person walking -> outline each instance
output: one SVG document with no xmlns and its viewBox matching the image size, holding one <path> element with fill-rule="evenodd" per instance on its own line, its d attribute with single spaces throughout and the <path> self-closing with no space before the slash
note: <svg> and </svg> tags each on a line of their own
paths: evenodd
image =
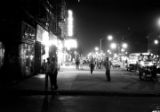
<svg viewBox="0 0 160 112">
<path fill-rule="evenodd" d="M 93 57 L 92 57 L 89 64 L 90 68 L 90 71 L 92 75 L 95 65 L 95 62 Z"/>
<path fill-rule="evenodd" d="M 76 60 L 76 69 L 79 70 L 80 60 L 79 56 L 77 56 L 75 62 Z"/>
<path fill-rule="evenodd" d="M 51 57 L 47 58 L 47 65 L 46 70 L 47 68 L 46 73 L 46 75 L 49 76 L 50 82 L 51 91 L 52 90 L 57 90 L 58 88 L 57 81 L 58 69 L 57 65 L 57 61 L 56 57 Z"/>
<path fill-rule="evenodd" d="M 105 73 L 107 81 L 111 81 L 110 72 L 110 62 L 108 57 L 107 56 L 104 63 L 106 70 L 106 72 Z"/>
<path fill-rule="evenodd" d="M 41 73 L 45 73 L 45 71 L 46 63 L 45 58 L 42 63 L 41 69 Z"/>
</svg>

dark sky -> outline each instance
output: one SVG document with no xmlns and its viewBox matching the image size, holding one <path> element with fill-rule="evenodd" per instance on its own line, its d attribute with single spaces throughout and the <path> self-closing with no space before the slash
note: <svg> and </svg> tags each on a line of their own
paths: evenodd
<svg viewBox="0 0 160 112">
<path fill-rule="evenodd" d="M 80 0 L 80 2 L 79 3 L 74 0 L 68 0 L 68 8 L 72 9 L 74 13 L 74 29 L 75 35 L 79 40 L 79 45 L 84 49 L 82 53 L 86 54 L 92 50 L 93 50 L 95 46 L 99 46 L 99 39 L 105 37 L 109 34 L 115 35 L 115 38 L 121 40 L 122 37 L 124 37 L 126 41 L 130 44 L 130 50 L 134 52 L 142 51 L 146 50 L 146 42 L 147 44 L 146 38 L 147 34 L 158 28 L 155 24 L 156 19 L 160 16 L 160 4 L 158 1 L 150 0 L 127 0 L 129 1 L 121 0 Z"/>
</svg>

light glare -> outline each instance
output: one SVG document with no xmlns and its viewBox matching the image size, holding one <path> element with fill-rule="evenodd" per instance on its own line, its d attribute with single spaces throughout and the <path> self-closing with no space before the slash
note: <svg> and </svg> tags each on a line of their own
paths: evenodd
<svg viewBox="0 0 160 112">
<path fill-rule="evenodd" d="M 77 41 L 74 39 L 69 39 L 64 41 L 66 42 L 64 43 L 65 47 L 69 50 L 72 48 L 77 48 L 78 44 L 77 46 Z"/>
<path fill-rule="evenodd" d="M 122 48 L 126 49 L 128 47 L 127 43 L 123 43 L 122 46 Z"/>
<path fill-rule="evenodd" d="M 109 41 L 113 40 L 113 36 L 111 35 L 109 35 L 108 38 Z"/>
<path fill-rule="evenodd" d="M 154 44 L 157 44 L 155 45 L 159 44 L 159 41 L 158 40 L 154 40 Z"/>
<path fill-rule="evenodd" d="M 116 49 L 117 45 L 116 43 L 111 43 L 110 47 L 112 48 L 110 49 Z"/>
<path fill-rule="evenodd" d="M 68 10 L 68 36 L 73 36 L 73 12 L 70 10 Z"/>
<path fill-rule="evenodd" d="M 121 51 L 122 52 L 124 52 L 126 50 L 122 48 Z"/>
<path fill-rule="evenodd" d="M 95 51 L 98 51 L 100 49 L 97 47 L 95 47 Z"/>
</svg>

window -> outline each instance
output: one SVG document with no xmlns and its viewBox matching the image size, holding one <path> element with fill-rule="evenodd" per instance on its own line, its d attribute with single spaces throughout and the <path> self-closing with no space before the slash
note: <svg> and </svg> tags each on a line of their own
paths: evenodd
<svg viewBox="0 0 160 112">
<path fill-rule="evenodd" d="M 20 51 L 21 55 L 21 61 L 22 69 L 25 75 L 31 75 L 29 74 L 33 73 L 34 67 L 34 44 L 30 44 L 25 43 L 21 44 L 21 53 Z"/>
</svg>

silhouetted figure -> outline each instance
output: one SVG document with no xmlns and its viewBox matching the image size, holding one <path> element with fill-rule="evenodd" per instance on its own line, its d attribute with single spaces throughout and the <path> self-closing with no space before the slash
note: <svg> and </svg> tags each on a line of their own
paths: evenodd
<svg viewBox="0 0 160 112">
<path fill-rule="evenodd" d="M 46 63 L 45 58 L 42 63 L 41 69 L 41 73 L 45 73 L 45 71 Z"/>
<path fill-rule="evenodd" d="M 90 67 L 90 71 L 92 75 L 95 65 L 95 63 L 94 58 L 91 58 L 89 65 Z"/>
<path fill-rule="evenodd" d="M 56 57 L 49 57 L 47 60 L 46 74 L 47 75 L 49 76 L 51 86 L 51 90 L 57 90 L 58 88 L 57 81 L 58 69 L 57 65 L 57 61 Z"/>
<path fill-rule="evenodd" d="M 79 56 L 77 56 L 75 61 L 76 63 L 76 69 L 78 69 L 79 71 L 80 60 Z"/>
<path fill-rule="evenodd" d="M 104 63 L 106 70 L 106 74 L 105 72 L 106 76 L 107 81 L 111 81 L 110 72 L 110 62 L 108 57 L 107 56 Z"/>
</svg>

